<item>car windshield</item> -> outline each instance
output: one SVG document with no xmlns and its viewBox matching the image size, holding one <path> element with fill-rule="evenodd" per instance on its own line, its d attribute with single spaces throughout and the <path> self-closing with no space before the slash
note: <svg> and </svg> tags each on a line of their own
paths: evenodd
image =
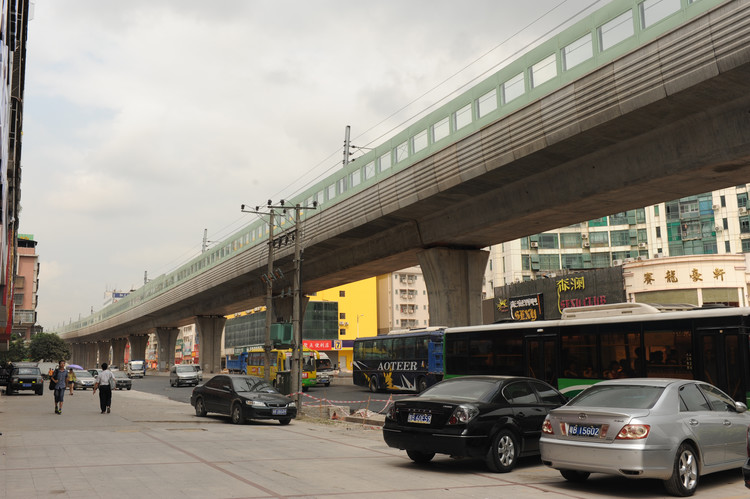
<svg viewBox="0 0 750 499">
<path fill-rule="evenodd" d="M 39 369 L 37 368 L 18 368 L 16 372 L 17 374 L 22 375 L 39 375 L 40 373 Z"/>
<path fill-rule="evenodd" d="M 235 391 L 240 392 L 254 392 L 279 393 L 268 383 L 262 379 L 250 377 L 240 377 L 236 378 L 232 378 L 232 381 Z"/>
<path fill-rule="evenodd" d="M 497 386 L 497 382 L 493 380 L 480 379 L 457 378 L 450 380 L 444 381 L 432 386 L 421 394 L 420 397 L 442 397 L 456 399 L 476 401 L 479 400 L 487 400 L 496 390 Z"/>
<path fill-rule="evenodd" d="M 181 373 L 194 373 L 195 371 L 194 367 L 191 365 L 178 365 L 180 366 L 176 366 L 176 372 Z"/>
<path fill-rule="evenodd" d="M 90 372 L 83 370 L 74 370 L 74 373 L 77 378 L 93 378 L 93 376 Z"/>
<path fill-rule="evenodd" d="M 581 393 L 570 401 L 566 406 L 579 406 L 613 408 L 638 409 L 649 409 L 654 406 L 664 391 L 664 387 L 636 385 L 594 385 Z"/>
</svg>

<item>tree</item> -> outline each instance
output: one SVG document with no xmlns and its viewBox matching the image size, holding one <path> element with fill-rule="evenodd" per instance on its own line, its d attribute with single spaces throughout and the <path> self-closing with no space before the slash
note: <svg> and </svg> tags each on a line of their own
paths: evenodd
<svg viewBox="0 0 750 499">
<path fill-rule="evenodd" d="M 68 360 L 71 355 L 70 346 L 63 341 L 59 336 L 53 333 L 45 333 L 41 332 L 34 335 L 31 340 L 29 347 L 29 357 L 34 361 L 44 360 L 49 361 Z"/>
<path fill-rule="evenodd" d="M 9 344 L 9 350 L 6 352 L 0 352 L 0 362 L 16 362 L 25 360 L 28 356 L 28 351 L 23 338 L 17 338 L 11 340 Z"/>
</svg>

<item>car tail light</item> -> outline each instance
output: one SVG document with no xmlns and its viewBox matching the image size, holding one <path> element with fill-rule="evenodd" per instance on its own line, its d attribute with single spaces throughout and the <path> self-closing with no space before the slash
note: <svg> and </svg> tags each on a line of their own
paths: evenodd
<svg viewBox="0 0 750 499">
<path fill-rule="evenodd" d="M 554 432 L 551 423 L 549 419 L 545 419 L 543 423 L 542 429 L 542 433 L 547 434 L 554 434 Z"/>
<path fill-rule="evenodd" d="M 393 420 L 397 420 L 398 412 L 399 412 L 395 405 L 396 404 L 392 405 L 391 405 L 386 414 L 386 417 Z"/>
<path fill-rule="evenodd" d="M 471 420 L 478 415 L 479 411 L 476 407 L 469 405 L 459 405 L 453 412 L 448 421 L 449 425 L 463 424 L 467 423 Z"/>
<path fill-rule="evenodd" d="M 622 428 L 616 437 L 616 439 L 624 440 L 628 440 L 643 439 L 647 437 L 650 431 L 650 425 L 635 425 L 627 425 Z"/>
</svg>

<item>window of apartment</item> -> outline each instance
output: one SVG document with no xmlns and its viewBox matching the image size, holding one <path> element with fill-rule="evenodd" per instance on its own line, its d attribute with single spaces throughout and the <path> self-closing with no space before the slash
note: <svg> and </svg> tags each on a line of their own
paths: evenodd
<svg viewBox="0 0 750 499">
<path fill-rule="evenodd" d="M 580 233 L 561 233 L 560 236 L 561 248 L 577 248 L 581 247 L 582 238 Z"/>
<path fill-rule="evenodd" d="M 610 266 L 611 262 L 611 257 L 609 252 L 603 252 L 595 253 L 591 252 L 591 259 L 592 267 L 597 268 L 605 268 Z"/>
<path fill-rule="evenodd" d="M 539 255 L 539 260 L 540 270 L 546 271 L 549 270 L 560 270 L 560 256 L 556 254 L 552 255 L 543 255 Z"/>
<path fill-rule="evenodd" d="M 628 224 L 628 220 L 627 213 L 625 212 L 619 212 L 621 213 L 614 214 L 609 217 L 609 224 L 612 225 L 623 225 Z"/>
<path fill-rule="evenodd" d="M 726 207 L 726 197 L 725 195 L 721 195 L 720 198 L 720 206 L 722 207 Z"/>
<path fill-rule="evenodd" d="M 724 230 L 728 230 L 728 220 L 727 218 L 723 218 L 722 221 L 722 225 Z"/>
<path fill-rule="evenodd" d="M 622 230 L 618 231 L 610 231 L 611 246 L 621 246 L 630 245 L 630 237 L 629 230 Z"/>
<path fill-rule="evenodd" d="M 609 232 L 589 232 L 589 241 L 592 246 L 598 246 L 600 247 L 609 245 Z"/>
<path fill-rule="evenodd" d="M 742 252 L 745 253 L 750 253 L 750 239 L 743 239 L 741 240 L 742 246 Z"/>
<path fill-rule="evenodd" d="M 747 207 L 748 196 L 747 192 L 739 192 L 741 193 L 737 193 L 737 199 L 738 207 L 742 208 L 743 207 Z"/>
<path fill-rule="evenodd" d="M 725 241 L 725 253 L 729 254 L 731 251 L 730 241 Z M 749 243 L 747 244 L 750 244 L 750 239 L 749 241 L 748 239 Z M 744 250 L 743 248 L 743 252 L 745 252 Z M 744 243 L 744 240 L 743 241 Z"/>
<path fill-rule="evenodd" d="M 694 201 L 685 202 L 680 204 L 680 215 L 684 217 L 687 216 L 694 216 L 699 214 L 699 202 L 696 200 Z"/>
<path fill-rule="evenodd" d="M 342 336 L 346 334 L 346 330 L 344 329 L 340 329 L 339 331 L 339 335 L 343 335 Z"/>
<path fill-rule="evenodd" d="M 583 256 L 580 254 L 570 255 L 572 254 L 565 254 L 561 255 L 562 261 L 562 268 L 567 269 L 579 269 L 583 268 Z"/>
<path fill-rule="evenodd" d="M 659 205 L 656 205 L 652 208 L 654 208 L 654 214 L 655 216 L 659 216 Z"/>
<path fill-rule="evenodd" d="M 750 217 L 746 216 L 741 216 L 739 217 L 740 227 L 740 232 L 743 233 L 750 233 Z"/>
<path fill-rule="evenodd" d="M 656 227 L 655 229 L 657 238 L 661 238 L 661 227 Z"/>
<path fill-rule="evenodd" d="M 343 312 L 339 314 L 339 317 L 341 320 L 346 319 L 346 314 L 347 313 Z"/>
<path fill-rule="evenodd" d="M 522 270 L 530 270 L 531 268 L 530 259 L 530 255 L 521 255 L 522 263 Z"/>
<path fill-rule="evenodd" d="M 339 293 L 339 297 L 345 297 L 345 292 L 346 294 L 345 290 L 340 290 Z"/>
<path fill-rule="evenodd" d="M 539 234 L 539 249 L 555 249 L 559 248 L 558 241 L 558 236 L 555 232 L 555 234 Z"/>
</svg>

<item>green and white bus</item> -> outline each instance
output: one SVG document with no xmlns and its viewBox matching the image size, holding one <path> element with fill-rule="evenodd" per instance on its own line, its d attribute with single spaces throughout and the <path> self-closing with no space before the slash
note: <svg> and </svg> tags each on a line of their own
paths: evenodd
<svg viewBox="0 0 750 499">
<path fill-rule="evenodd" d="M 689 305 L 652 305 L 636 303 L 621 303 L 565 309 L 560 320 L 515 322 L 478 326 L 447 328 L 444 337 L 445 377 L 475 374 L 497 374 L 531 376 L 548 382 L 570 396 L 599 380 L 623 377 L 647 377 L 695 379 L 712 383 L 737 400 L 750 400 L 750 307 L 699 308 Z"/>
</svg>

